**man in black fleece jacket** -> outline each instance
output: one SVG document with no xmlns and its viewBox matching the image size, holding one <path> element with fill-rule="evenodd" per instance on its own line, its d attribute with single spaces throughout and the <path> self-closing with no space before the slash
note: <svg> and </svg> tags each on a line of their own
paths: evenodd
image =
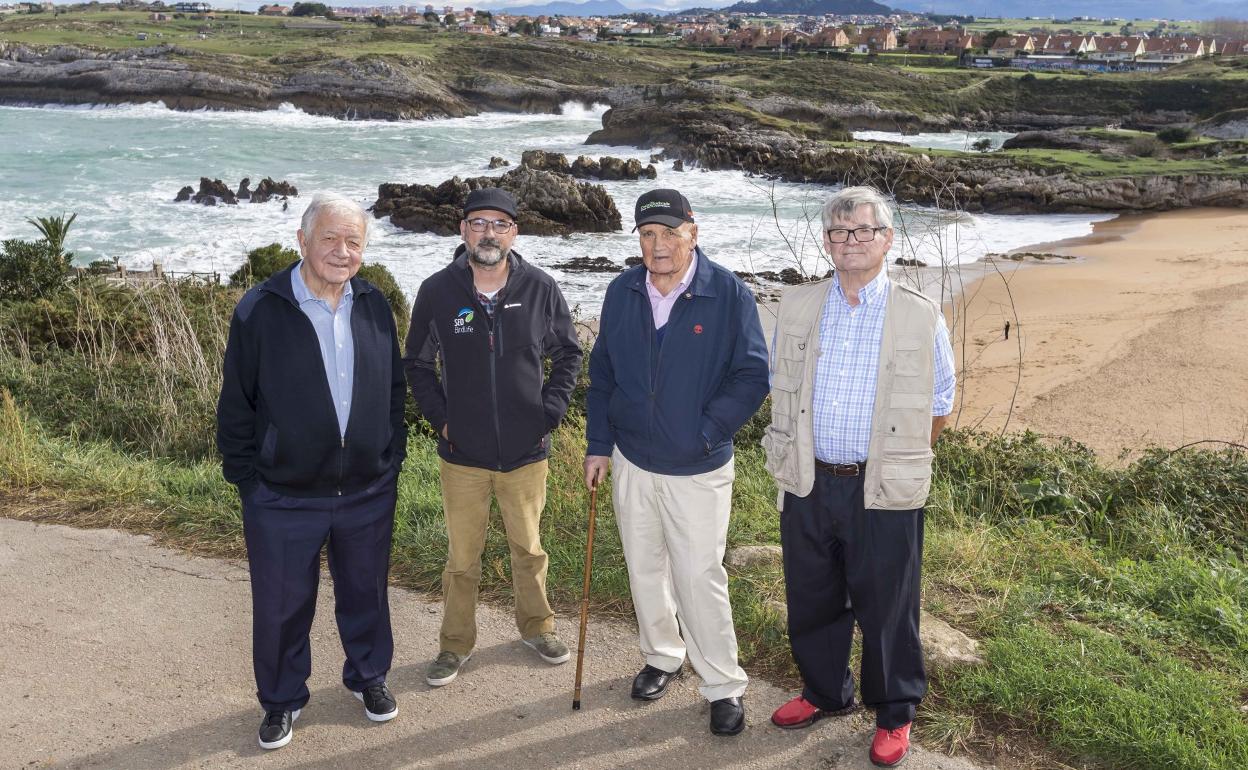
<svg viewBox="0 0 1248 770">
<path fill-rule="evenodd" d="M 217 437 L 225 478 L 239 487 L 253 598 L 253 662 L 259 699 L 266 714 L 258 732 L 260 747 L 272 750 L 290 743 L 294 722 L 310 697 L 306 682 L 312 668 L 308 636 L 315 612 L 321 549 L 328 543 L 329 566 L 334 582 L 337 622 L 346 657 L 342 682 L 363 702 L 370 721 L 387 721 L 397 715 L 397 705 L 385 682 L 393 651 L 387 585 L 398 473 L 405 455 L 404 384 L 393 315 L 382 293 L 356 276 L 367 239 L 369 219 L 357 203 L 341 197 L 317 196 L 306 211 L 298 237 L 303 259 L 247 292 L 234 311 L 225 355 Z"/>
<path fill-rule="evenodd" d="M 439 655 L 427 669 L 426 680 L 432 687 L 451 683 L 471 654 L 476 640 L 475 612 L 491 495 L 497 500 L 510 547 L 517 623 L 522 640 L 550 665 L 568 661 L 570 651 L 554 634 L 553 614 L 544 591 L 548 558 L 539 541 L 539 520 L 545 502 L 550 432 L 563 418 L 583 357 L 566 303 L 554 279 L 510 250 L 517 233 L 515 199 L 500 188 L 483 188 L 469 194 L 460 228 L 463 241 L 450 265 L 423 281 L 414 304 L 404 359 L 408 381 L 422 414 L 439 434 L 440 473 L 448 538 L 448 557 L 442 581 L 445 600 Z M 550 375 L 543 377 L 544 359 L 551 360 Z"/>
</svg>

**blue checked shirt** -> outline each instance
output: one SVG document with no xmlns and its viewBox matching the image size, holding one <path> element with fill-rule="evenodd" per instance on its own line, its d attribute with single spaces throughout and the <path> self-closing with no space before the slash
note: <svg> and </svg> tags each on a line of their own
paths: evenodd
<svg viewBox="0 0 1248 770">
<path fill-rule="evenodd" d="M 345 436 L 351 406 L 354 370 L 354 350 L 351 323 L 353 296 L 350 282 L 346 283 L 336 311 L 331 310 L 328 303 L 312 294 L 301 276 L 301 263 L 291 273 L 292 292 L 301 310 L 311 321 L 317 337 L 341 435 Z"/>
<path fill-rule="evenodd" d="M 821 354 L 817 359 L 813 387 L 813 427 L 816 459 L 830 463 L 862 462 L 867 459 L 875 400 L 880 349 L 885 313 L 885 301 L 891 286 L 885 269 L 859 292 L 860 305 L 849 306 L 836 273 L 820 321 L 819 335 Z M 932 416 L 944 416 L 952 411 L 955 388 L 954 358 L 944 320 L 938 324 L 934 345 L 934 386 Z"/>
</svg>

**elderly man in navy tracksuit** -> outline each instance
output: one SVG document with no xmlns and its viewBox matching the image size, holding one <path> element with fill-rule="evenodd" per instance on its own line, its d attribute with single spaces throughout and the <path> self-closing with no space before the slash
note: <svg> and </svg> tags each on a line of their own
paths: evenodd
<svg viewBox="0 0 1248 770">
<path fill-rule="evenodd" d="M 345 198 L 318 196 L 306 210 L 298 236 L 303 259 L 250 290 L 239 303 L 231 321 L 218 408 L 218 443 L 225 477 L 240 489 L 253 599 L 253 661 L 259 700 L 266 713 L 259 729 L 260 747 L 275 750 L 291 741 L 293 723 L 310 697 L 306 683 L 311 667 L 309 640 L 319 581 L 320 552 L 326 544 L 336 598 L 335 614 L 345 654 L 342 682 L 363 702 L 368 719 L 385 722 L 397 715 L 397 705 L 385 682 L 393 651 L 387 592 L 387 580 L 399 468 L 405 456 L 404 398 L 406 390 L 392 311 L 379 290 L 356 276 L 367 240 L 369 219 L 359 205 Z"/>
<path fill-rule="evenodd" d="M 633 680 L 632 698 L 649 701 L 661 697 L 680 672 L 686 654 L 702 680 L 701 693 L 711 703 L 710 730 L 717 735 L 736 735 L 746 726 L 742 699 L 748 680 L 737 659 L 737 645 L 723 564 L 734 474 L 733 435 L 756 411 L 768 392 L 768 357 L 753 295 L 732 272 L 711 261 L 697 246 L 697 226 L 687 199 L 676 190 L 656 189 L 640 196 L 634 212 L 644 264 L 625 271 L 609 285 L 603 304 L 599 334 L 591 355 L 585 478 L 591 488 L 605 478 L 609 461 L 614 464 L 614 506 L 627 564 L 645 666 Z"/>
</svg>

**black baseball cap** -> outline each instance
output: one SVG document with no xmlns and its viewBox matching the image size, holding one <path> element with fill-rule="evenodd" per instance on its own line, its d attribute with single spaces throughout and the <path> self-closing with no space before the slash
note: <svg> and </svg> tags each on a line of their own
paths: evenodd
<svg viewBox="0 0 1248 770">
<path fill-rule="evenodd" d="M 470 191 L 462 215 L 466 219 L 471 212 L 481 210 L 495 210 L 503 212 L 515 219 L 517 215 L 517 204 L 513 195 L 504 189 L 493 187 L 486 187 Z"/>
<path fill-rule="evenodd" d="M 644 224 L 657 223 L 672 227 L 678 227 L 684 223 L 694 223 L 692 210 L 688 200 L 679 191 L 672 189 L 655 189 L 642 194 L 637 200 L 635 208 L 635 230 Z"/>
</svg>

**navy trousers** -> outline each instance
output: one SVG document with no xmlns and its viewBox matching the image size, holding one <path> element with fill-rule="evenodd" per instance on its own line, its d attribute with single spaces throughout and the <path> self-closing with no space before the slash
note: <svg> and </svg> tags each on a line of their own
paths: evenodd
<svg viewBox="0 0 1248 770">
<path fill-rule="evenodd" d="M 313 621 L 320 576 L 320 553 L 328 540 L 328 562 L 334 585 L 336 621 L 346 658 L 342 678 L 347 688 L 357 692 L 384 681 L 392 661 L 393 645 L 388 599 L 388 573 L 397 490 L 397 473 L 391 472 L 367 489 L 349 496 L 324 498 L 298 498 L 279 495 L 262 484 L 243 499 L 243 524 L 249 560 L 253 610 L 253 663 L 259 701 L 265 710 L 292 710 L 302 708 L 310 698 L 306 682 L 311 670 L 310 629 Z"/>
<path fill-rule="evenodd" d="M 920 575 L 923 540 L 923 509 L 892 511 L 863 509 L 863 476 L 839 477 L 818 469 L 812 494 L 800 498 L 786 493 L 780 520 L 791 648 L 805 685 L 802 696 L 821 709 L 836 710 L 852 704 L 855 686 L 849 664 L 854 621 L 862 630 L 861 692 L 863 704 L 876 709 L 877 726 L 892 730 L 914 720 L 915 707 L 926 693 L 926 676 L 919 637 Z"/>
</svg>

